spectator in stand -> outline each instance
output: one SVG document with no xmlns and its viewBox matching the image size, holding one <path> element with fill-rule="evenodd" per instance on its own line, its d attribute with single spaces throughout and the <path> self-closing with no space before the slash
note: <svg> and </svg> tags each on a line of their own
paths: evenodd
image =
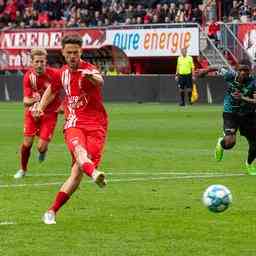
<svg viewBox="0 0 256 256">
<path fill-rule="evenodd" d="M 231 8 L 232 8 L 233 4 L 232 5 L 232 0 L 222 0 L 221 3 L 222 15 L 225 20 L 228 16 L 229 16 Z"/>
<path fill-rule="evenodd" d="M 110 22 L 108 18 L 105 18 L 103 22 L 104 27 L 105 26 L 109 26 L 110 24 Z"/>
<path fill-rule="evenodd" d="M 116 8 L 115 13 L 116 11 L 117 18 L 116 16 L 116 21 L 119 23 L 124 23 L 125 19 L 124 16 L 125 18 L 125 13 L 122 6 L 121 5 L 117 5 Z M 132 17 L 135 18 L 135 17 L 136 16 Z M 134 22 L 135 24 L 135 21 Z"/>
<path fill-rule="evenodd" d="M 142 18 L 143 17 L 147 14 L 146 13 L 145 9 L 142 8 L 144 7 L 140 4 L 138 4 L 134 13 L 134 16 L 135 18 L 140 17 Z"/>
<path fill-rule="evenodd" d="M 117 23 L 118 17 L 117 13 L 116 13 L 114 8 L 111 6 L 109 7 L 108 18 L 110 22 L 110 24 L 114 24 Z M 126 17 L 124 14 L 124 19 L 126 19 Z"/>
<path fill-rule="evenodd" d="M 240 14 L 239 12 L 240 6 L 243 4 L 239 1 L 235 0 L 233 2 L 233 6 L 230 11 L 229 14 L 229 20 L 232 20 L 232 22 L 238 22 L 240 18 Z"/>
<path fill-rule="evenodd" d="M 94 10 L 101 10 L 102 6 L 102 4 L 101 0 L 95 0 L 91 1 L 93 0 L 89 1 L 87 0 L 87 5 L 88 5 Z"/>
<path fill-rule="evenodd" d="M 108 17 L 108 7 L 107 9 L 104 5 L 101 10 L 101 14 L 103 21 Z"/>
<path fill-rule="evenodd" d="M 23 16 L 23 20 L 24 24 L 25 27 L 29 27 L 30 21 L 30 20 L 34 20 L 35 18 L 33 14 L 33 9 L 31 7 L 27 7 L 25 10 L 25 12 Z M 36 18 L 37 20 L 37 17 Z"/>
<path fill-rule="evenodd" d="M 67 21 L 66 27 L 71 28 L 75 27 L 79 27 L 80 26 L 76 19 L 77 18 L 71 17 L 68 22 Z"/>
<path fill-rule="evenodd" d="M 0 24 L 6 25 L 11 21 L 13 26 L 20 27 L 72 27 L 103 26 L 125 24 L 139 24 L 183 22 L 195 22 L 202 23 L 202 12 L 198 6 L 203 0 L 148 0 L 150 1 L 142 0 L 113 0 L 109 1 L 105 0 L 77 0 L 73 1 L 69 0 L 8 0 L 5 7 L 5 0 L 0 0 Z M 216 2 L 221 0 L 204 0 L 204 4 L 209 11 L 214 10 L 209 16 L 216 17 Z M 239 13 L 243 16 L 248 15 L 248 5 L 246 0 L 244 5 L 239 9 Z M 16 10 L 20 10 L 20 12 L 16 22 Z M 36 11 L 36 15 L 31 15 L 32 10 Z M 234 17 L 237 17 L 237 8 L 235 12 Z M 226 1 L 233 1 L 231 0 L 223 0 L 222 5 Z M 1 9 L 3 10 L 1 14 Z"/>
<path fill-rule="evenodd" d="M 132 23 L 132 19 L 128 18 L 127 17 L 124 24 L 127 25 L 131 25 Z"/>
<path fill-rule="evenodd" d="M 133 8 L 133 5 L 129 5 L 127 9 L 125 11 L 124 17 L 125 21 L 127 18 L 131 20 L 135 15 L 135 12 Z"/>
<path fill-rule="evenodd" d="M 152 10 L 151 8 L 147 9 L 146 10 L 146 14 L 143 18 L 144 22 L 144 24 L 148 24 L 151 23 L 153 17 Z"/>
<path fill-rule="evenodd" d="M 197 23 L 202 24 L 203 16 L 203 14 L 201 10 L 197 7 L 195 7 L 192 11 L 192 22 L 193 22 Z"/>
<path fill-rule="evenodd" d="M 3 11 L 0 15 L 0 21 L 4 23 L 4 24 L 8 24 L 10 22 L 15 22 L 16 16 L 16 1 L 14 0 L 7 0 L 6 5 L 5 3 L 5 7 Z"/>
<path fill-rule="evenodd" d="M 0 16 L 1 14 L 4 10 L 5 6 L 5 1 L 4 0 L 0 0 Z"/>
<path fill-rule="evenodd" d="M 179 4 L 179 9 L 178 7 L 177 13 L 175 18 L 175 22 L 179 23 L 184 22 L 184 6 L 183 4 Z"/>
<path fill-rule="evenodd" d="M 155 24 L 161 23 L 159 21 L 159 18 L 157 14 L 154 14 L 152 18 L 152 22 L 150 23 Z"/>
<path fill-rule="evenodd" d="M 208 26 L 208 33 L 207 33 L 209 38 L 212 39 L 216 47 L 217 45 L 218 47 L 218 44 L 220 40 L 220 24 L 216 20 L 214 17 L 210 22 Z"/>
<path fill-rule="evenodd" d="M 33 9 L 38 11 L 39 13 L 49 11 L 48 0 L 40 0 L 35 2 L 34 1 L 35 5 L 34 4 Z"/>
<path fill-rule="evenodd" d="M 91 19 L 91 14 L 90 14 L 88 9 L 81 9 L 80 12 L 80 21 L 83 23 L 88 27 L 90 23 L 92 18 Z"/>
<path fill-rule="evenodd" d="M 39 13 L 37 21 L 38 21 L 38 25 L 43 28 L 46 28 L 50 26 L 49 21 L 48 11 L 44 11 Z"/>
<path fill-rule="evenodd" d="M 217 16 L 217 7 L 216 0 L 205 0 L 204 3 L 204 9 L 207 22 L 209 20 L 215 19 Z"/>
<path fill-rule="evenodd" d="M 167 15 L 169 18 L 170 22 L 175 22 L 176 14 L 177 16 L 177 11 L 175 3 L 171 3 L 170 6 L 169 11 Z"/>
<path fill-rule="evenodd" d="M 163 4 L 160 14 L 160 21 L 162 24 L 165 20 L 165 17 L 169 16 L 168 15 L 169 10 L 169 6 L 167 4 Z"/>
<path fill-rule="evenodd" d="M 136 24 L 143 24 L 143 22 L 142 17 L 138 16 L 136 19 Z"/>
<path fill-rule="evenodd" d="M 61 3 L 62 1 L 62 5 L 61 9 L 62 13 L 62 17 L 66 20 L 68 20 L 68 19 L 70 16 L 70 11 L 72 6 L 72 2 L 69 1 L 71 0 L 62 0 Z"/>
<path fill-rule="evenodd" d="M 22 22 L 23 22 L 23 17 L 22 13 L 18 10 L 17 9 L 16 14 L 15 27 L 20 27 Z"/>
<path fill-rule="evenodd" d="M 252 17 L 251 18 L 252 22 L 255 22 L 256 20 L 256 8 L 255 6 L 252 10 Z"/>
<path fill-rule="evenodd" d="M 192 9 L 197 8 L 199 8 L 200 4 L 201 6 L 203 1 L 201 0 L 193 0 L 191 1 L 190 2 L 191 6 L 192 4 Z"/>
<path fill-rule="evenodd" d="M 164 23 L 168 23 L 166 24 L 171 23 L 173 23 L 169 20 L 171 19 L 167 16 L 166 15 L 164 22 Z"/>
<path fill-rule="evenodd" d="M 189 3 L 185 3 L 184 8 L 184 21 L 187 22 L 191 22 L 192 20 L 192 12 L 191 5 Z"/>
<path fill-rule="evenodd" d="M 49 3 L 49 18 L 51 21 L 56 20 L 60 20 L 62 16 L 61 6 L 61 2 L 58 0 L 50 0 Z"/>
<path fill-rule="evenodd" d="M 89 7 L 87 3 L 85 3 L 85 1 L 80 0 L 76 0 L 72 5 L 72 7 L 75 6 L 77 10 L 78 9 L 84 9 Z"/>
<path fill-rule="evenodd" d="M 157 15 L 159 18 L 161 15 L 162 9 L 162 5 L 161 4 L 157 4 L 156 6 L 157 7 L 153 9 L 153 15 Z"/>
<path fill-rule="evenodd" d="M 97 26 L 98 23 L 101 19 L 100 12 L 99 11 L 95 11 L 93 16 L 90 22 L 90 26 L 92 27 Z"/>
<path fill-rule="evenodd" d="M 16 9 L 20 11 L 22 14 L 25 9 L 26 5 L 26 0 L 18 0 L 20 1 L 16 1 L 17 8 Z"/>
<path fill-rule="evenodd" d="M 248 0 L 244 0 L 244 3 L 241 5 L 240 10 L 240 20 L 241 22 L 245 22 L 245 23 L 250 21 L 251 17 L 251 8 L 248 4 Z"/>
</svg>

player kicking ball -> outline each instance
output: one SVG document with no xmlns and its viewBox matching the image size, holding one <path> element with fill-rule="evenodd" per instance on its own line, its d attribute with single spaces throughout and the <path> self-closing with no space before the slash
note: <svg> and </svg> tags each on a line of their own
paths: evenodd
<svg viewBox="0 0 256 256">
<path fill-rule="evenodd" d="M 23 95 L 24 93 L 23 101 L 25 109 L 24 110 L 24 137 L 20 152 L 20 168 L 14 176 L 15 179 L 19 179 L 24 177 L 28 171 L 27 168 L 31 150 L 35 136 L 38 136 L 38 140 L 37 149 L 39 153 L 38 158 L 39 162 L 44 161 L 49 142 L 51 141 L 57 121 L 57 111 L 61 102 L 59 96 L 53 95 L 49 100 L 50 104 L 45 110 L 43 115 L 36 117 L 34 114 L 38 104 L 43 94 L 47 87 L 56 83 L 58 77 L 55 70 L 46 66 L 47 60 L 47 52 L 43 49 L 36 48 L 31 50 L 31 57 L 32 65 L 30 69 L 25 73 L 23 81 Z"/>
<path fill-rule="evenodd" d="M 64 130 L 65 141 L 73 159 L 71 173 L 69 177 L 62 186 L 57 194 L 53 203 L 43 217 L 44 224 L 56 224 L 55 218 L 58 211 L 69 199 L 72 194 L 76 191 L 84 175 L 91 177 L 94 182 L 101 187 L 106 186 L 106 181 L 105 174 L 97 170 L 101 157 L 106 137 L 108 121 L 107 114 L 103 105 L 101 90 L 103 83 L 103 79 L 96 67 L 80 59 L 82 52 L 82 38 L 78 35 L 67 35 L 62 40 L 62 52 L 67 64 L 60 69 L 60 75 L 61 85 L 64 90 L 66 95 L 63 103 L 65 119 Z M 38 113 L 43 113 L 45 108 L 48 104 L 48 99 L 59 90 L 58 86 L 52 86 L 47 89 L 43 98 L 38 107 Z"/>
<path fill-rule="evenodd" d="M 215 159 L 220 162 L 223 158 L 224 151 L 233 148 L 236 143 L 236 134 L 239 129 L 241 135 L 247 139 L 249 147 L 247 159 L 245 163 L 245 167 L 249 175 L 256 175 L 256 167 L 253 163 L 256 157 L 256 89 L 255 78 L 251 74 L 250 64 L 245 61 L 241 61 L 236 70 L 236 71 L 225 68 L 221 68 L 218 73 L 223 76 L 227 84 L 227 89 L 224 98 L 223 124 L 224 132 L 224 136 L 218 139 L 215 150 Z M 202 74 L 216 70 L 216 68 L 210 68 Z"/>
</svg>

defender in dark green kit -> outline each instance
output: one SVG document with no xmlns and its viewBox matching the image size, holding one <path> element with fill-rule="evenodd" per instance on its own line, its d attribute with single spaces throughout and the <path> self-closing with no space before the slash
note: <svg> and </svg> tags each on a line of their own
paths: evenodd
<svg viewBox="0 0 256 256">
<path fill-rule="evenodd" d="M 247 170 L 250 175 L 256 175 L 256 166 L 252 165 L 256 157 L 256 83 L 255 79 L 250 73 L 250 66 L 241 62 L 236 71 L 226 68 L 221 68 L 218 72 L 224 78 L 227 83 L 227 89 L 224 96 L 223 126 L 224 132 L 224 136 L 218 139 L 215 151 L 215 157 L 217 161 L 222 161 L 224 150 L 228 150 L 234 147 L 236 143 L 236 134 L 239 129 L 240 134 L 246 138 L 249 144 L 248 157 L 245 164 Z M 209 68 L 204 74 L 215 69 Z"/>
</svg>

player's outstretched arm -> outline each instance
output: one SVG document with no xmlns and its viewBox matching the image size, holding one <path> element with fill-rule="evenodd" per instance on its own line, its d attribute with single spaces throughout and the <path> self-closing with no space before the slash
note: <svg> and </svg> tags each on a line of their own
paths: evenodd
<svg viewBox="0 0 256 256">
<path fill-rule="evenodd" d="M 82 76 L 89 80 L 92 83 L 97 86 L 102 86 L 104 81 L 102 76 L 98 70 L 83 69 L 82 71 L 81 69 L 81 72 Z"/>
<path fill-rule="evenodd" d="M 49 85 L 42 96 L 42 97 L 37 107 L 37 111 L 36 111 L 35 115 L 38 116 L 42 115 L 44 112 L 44 111 L 48 105 L 52 102 L 56 95 L 57 94 L 53 93 L 51 85 Z"/>
<path fill-rule="evenodd" d="M 23 103 L 25 107 L 29 107 L 33 105 L 35 105 L 33 104 L 39 101 L 39 100 L 33 97 L 26 97 L 26 95 L 23 99 Z"/>
<path fill-rule="evenodd" d="M 91 75 L 87 75 L 87 79 L 91 81 L 94 85 L 101 86 L 103 85 L 103 78 L 101 74 L 93 74 Z"/>
</svg>

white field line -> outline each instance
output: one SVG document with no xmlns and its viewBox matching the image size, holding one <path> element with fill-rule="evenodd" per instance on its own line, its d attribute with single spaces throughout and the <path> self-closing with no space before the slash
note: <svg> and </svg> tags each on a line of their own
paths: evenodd
<svg viewBox="0 0 256 256">
<path fill-rule="evenodd" d="M 17 223 L 10 221 L 2 221 L 1 223 L 0 221 L 0 225 L 14 225 Z"/>
<path fill-rule="evenodd" d="M 116 179 L 111 179 L 107 181 L 110 182 L 131 182 L 148 181 L 173 180 L 190 179 L 194 179 L 213 178 L 234 177 L 238 177 L 246 175 L 244 173 L 240 173 L 234 174 L 236 173 L 230 174 L 225 174 L 197 175 L 193 175 L 179 176 L 159 177 L 130 178 Z M 33 183 L 13 184 L 6 184 L 0 185 L 0 188 L 10 188 L 23 187 L 30 186 L 34 187 L 47 186 L 52 186 L 59 185 L 63 184 L 63 180 L 62 182 L 58 182 L 38 183 Z"/>
<path fill-rule="evenodd" d="M 108 182 L 130 182 L 145 181 L 169 180 L 175 180 L 188 179 L 192 179 L 197 178 L 195 179 L 209 178 L 213 178 L 232 177 L 236 177 L 245 176 L 245 174 L 243 173 L 240 173 L 236 174 L 224 174 L 206 175 L 189 175 L 183 176 L 165 177 L 154 177 L 136 178 L 118 179 L 112 179 Z"/>
<path fill-rule="evenodd" d="M 60 182 L 56 182 L 40 183 L 31 183 L 15 184 L 4 184 L 0 185 L 0 188 L 8 188 L 15 187 L 13 188 L 20 187 L 33 186 L 37 187 L 42 186 L 50 186 L 59 185 L 63 184 L 64 181 Z"/>
<path fill-rule="evenodd" d="M 170 171 L 166 170 L 165 172 L 164 170 L 162 171 L 153 173 L 145 171 L 137 171 L 135 172 L 131 170 L 129 173 L 129 171 L 113 172 L 109 172 L 106 170 L 103 171 L 108 175 L 106 176 L 116 176 L 127 175 L 131 176 L 136 175 L 155 176 L 164 175 L 172 175 L 176 176 L 183 175 L 221 175 L 232 174 L 234 173 L 220 172 L 208 170 L 206 172 L 202 171 L 192 172 L 188 172 Z M 69 172 L 65 173 L 45 173 L 44 172 L 40 173 L 32 174 L 34 173 L 29 173 L 25 176 L 30 177 L 50 177 L 65 176 L 69 176 L 70 173 Z M 0 177 L 13 177 L 13 174 L 2 174 Z"/>
</svg>

